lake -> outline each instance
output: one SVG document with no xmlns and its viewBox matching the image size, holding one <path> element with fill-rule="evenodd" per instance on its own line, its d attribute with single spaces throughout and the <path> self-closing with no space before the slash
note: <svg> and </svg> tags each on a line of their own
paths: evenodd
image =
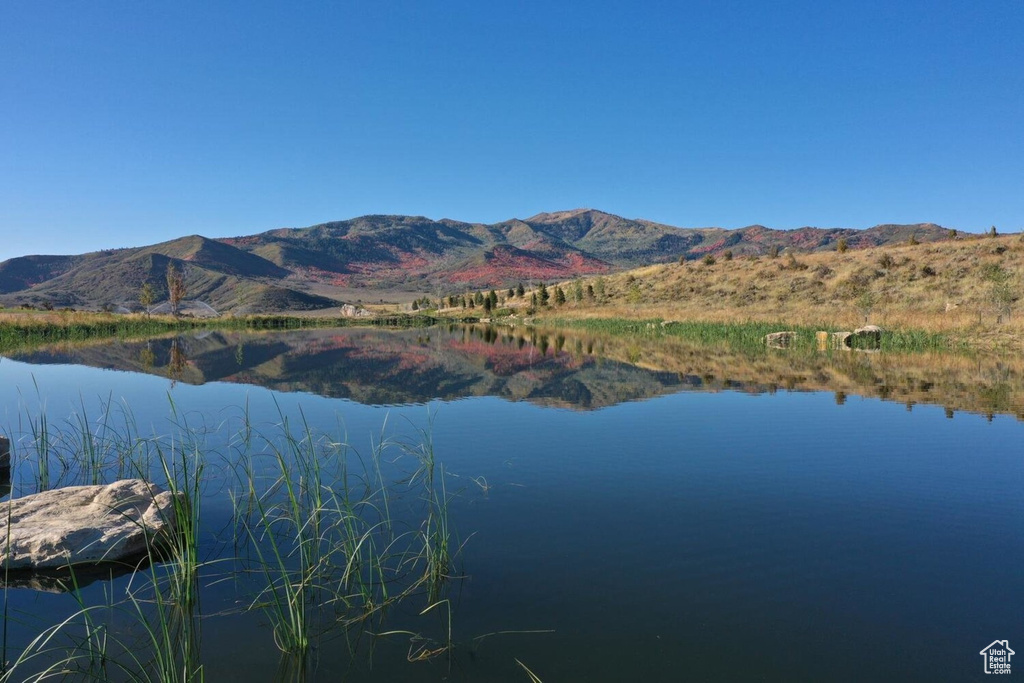
<svg viewBox="0 0 1024 683">
<path fill-rule="evenodd" d="M 0 360 L 0 429 L 13 443 L 12 495 L 143 472 L 162 482 L 161 455 L 178 465 L 200 465 L 197 596 L 183 613 L 170 609 L 162 564 L 133 576 L 100 577 L 72 592 L 32 589 L 18 576 L 4 592 L 6 660 L 12 661 L 44 630 L 90 605 L 93 631 L 79 617 L 11 675 L 16 681 L 96 642 L 96 627 L 108 635 L 106 663 L 81 656 L 74 665 L 117 681 L 155 670 L 153 624 L 172 623 L 171 657 L 202 667 L 206 680 L 497 681 L 541 681 L 960 680 L 983 676 L 980 650 L 996 639 L 1024 646 L 1024 369 L 1020 360 L 933 354 L 813 353 L 697 346 L 660 334 L 636 338 L 569 331 L 452 326 L 412 330 L 345 329 L 255 333 L 226 332 L 26 350 Z M 308 652 L 293 643 L 282 604 L 298 608 Z M 287 514 L 291 500 L 300 501 L 298 522 Z M 167 608 L 178 620 L 153 616 Z"/>
</svg>

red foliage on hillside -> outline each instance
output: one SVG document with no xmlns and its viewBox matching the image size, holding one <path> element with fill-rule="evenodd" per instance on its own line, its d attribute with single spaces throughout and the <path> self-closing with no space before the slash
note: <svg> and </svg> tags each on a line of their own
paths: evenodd
<svg viewBox="0 0 1024 683">
<path fill-rule="evenodd" d="M 571 252 L 562 257 L 555 259 L 542 258 L 524 250 L 508 246 L 499 246 L 487 253 L 482 264 L 463 267 L 451 273 L 448 278 L 451 282 L 466 283 L 476 283 L 497 286 L 513 280 L 543 280 L 566 279 L 585 274 L 607 273 L 612 269 L 610 265 L 598 259 L 591 258 L 577 252 Z"/>
</svg>

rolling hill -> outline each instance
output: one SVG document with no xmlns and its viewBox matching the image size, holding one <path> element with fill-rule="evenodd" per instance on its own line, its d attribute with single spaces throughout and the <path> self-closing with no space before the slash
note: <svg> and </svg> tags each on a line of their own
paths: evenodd
<svg viewBox="0 0 1024 683">
<path fill-rule="evenodd" d="M 284 228 L 253 235 L 214 239 L 193 235 L 150 246 L 67 256 L 24 256 L 0 263 L 0 304 L 87 308 L 115 307 L 138 308 L 138 293 L 143 283 L 150 282 L 159 301 L 166 297 L 165 274 L 170 263 L 187 272 L 188 298 L 202 301 L 222 312 L 320 309 L 336 306 L 358 291 L 436 293 L 468 288 L 507 286 L 518 281 L 546 281 L 619 271 L 636 266 L 692 259 L 729 250 L 736 255 L 762 254 L 774 250 L 817 251 L 834 249 L 839 239 L 845 239 L 851 248 L 885 245 L 914 239 L 923 243 L 947 238 L 949 231 L 935 224 L 881 225 L 866 230 L 805 228 L 783 231 L 756 225 L 732 231 L 720 228 L 678 228 L 644 220 L 629 219 L 590 209 L 532 215 L 491 225 L 421 217 L 373 215 L 301 228 Z"/>
</svg>

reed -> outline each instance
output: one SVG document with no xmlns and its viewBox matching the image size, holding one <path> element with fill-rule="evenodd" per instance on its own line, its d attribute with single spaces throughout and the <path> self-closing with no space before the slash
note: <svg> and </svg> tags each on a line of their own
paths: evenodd
<svg viewBox="0 0 1024 683">
<path fill-rule="evenodd" d="M 141 437 L 129 409 L 122 414 L 107 403 L 96 418 L 82 412 L 56 427 L 43 416 L 30 420 L 26 464 L 48 461 L 55 443 L 69 474 L 58 481 L 105 481 L 124 474 L 148 479 L 172 492 L 175 533 L 132 570 L 123 597 L 101 606 L 82 603 L 75 615 L 41 632 L 0 677 L 0 683 L 68 675 L 105 680 L 108 676 L 147 681 L 202 681 L 202 581 L 233 582 L 247 611 L 262 613 L 271 627 L 271 640 L 281 652 L 281 671 L 299 680 L 311 670 L 316 644 L 324 639 L 361 633 L 363 626 L 383 618 L 389 607 L 420 593 L 429 604 L 420 614 L 447 613 L 445 640 L 451 645 L 451 604 L 442 595 L 455 554 L 443 468 L 436 464 L 432 444 L 400 444 L 381 433 L 365 458 L 346 442 L 314 430 L 300 410 L 295 422 L 279 408 L 278 423 L 266 431 L 252 423 L 245 407 L 240 423 L 227 443 L 224 464 L 235 472 L 227 491 L 235 511 L 231 532 L 202 551 L 203 505 L 211 460 L 220 460 L 217 448 L 208 444 L 206 425 L 193 425 L 172 401 L 169 435 Z M 386 474 L 403 453 L 418 452 L 411 474 L 390 478 Z M 404 517 L 394 517 L 394 498 L 406 499 L 401 505 Z M 71 461 L 65 450 L 75 447 L 83 453 Z"/>
</svg>

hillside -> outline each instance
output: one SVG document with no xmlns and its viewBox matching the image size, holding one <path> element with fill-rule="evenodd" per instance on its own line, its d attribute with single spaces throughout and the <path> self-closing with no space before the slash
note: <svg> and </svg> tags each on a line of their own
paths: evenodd
<svg viewBox="0 0 1024 683">
<path fill-rule="evenodd" d="M 314 309 L 330 307 L 370 292 L 412 299 L 412 295 L 464 287 L 501 287 L 521 281 L 547 281 L 610 273 L 642 265 L 698 259 L 709 253 L 732 252 L 735 256 L 768 254 L 778 249 L 831 250 L 841 238 L 853 249 L 907 241 L 929 242 L 946 239 L 950 231 L 932 224 L 878 226 L 866 230 L 804 228 L 784 232 L 757 225 L 732 231 L 719 228 L 677 228 L 644 220 L 627 219 L 587 208 L 532 216 L 489 225 L 423 217 L 373 215 L 301 228 L 284 228 L 253 235 L 216 239 L 194 235 L 146 247 L 106 251 L 74 256 L 24 256 L 0 263 L 0 304 L 86 308 L 116 307 L 137 308 L 139 291 L 146 281 L 152 286 L 158 302 L 166 298 L 165 275 L 169 264 L 185 271 L 189 298 L 199 300 L 222 312 Z"/>
<path fill-rule="evenodd" d="M 538 309 L 539 317 L 621 317 L 733 321 L 756 320 L 851 328 L 869 322 L 884 326 L 947 332 L 981 346 L 1024 350 L 1024 234 L 995 237 L 963 236 L 937 243 L 875 247 L 841 253 L 834 251 L 782 255 L 778 257 L 739 256 L 648 266 L 601 277 L 598 291 L 604 290 L 604 297 L 586 294 L 598 281 L 595 277 L 578 280 L 585 295 L 575 302 L 575 281 L 559 282 L 568 300 L 564 305 Z M 505 303 L 522 312 L 529 304 L 530 294 Z M 548 285 L 554 303 L 554 286 Z"/>
</svg>

